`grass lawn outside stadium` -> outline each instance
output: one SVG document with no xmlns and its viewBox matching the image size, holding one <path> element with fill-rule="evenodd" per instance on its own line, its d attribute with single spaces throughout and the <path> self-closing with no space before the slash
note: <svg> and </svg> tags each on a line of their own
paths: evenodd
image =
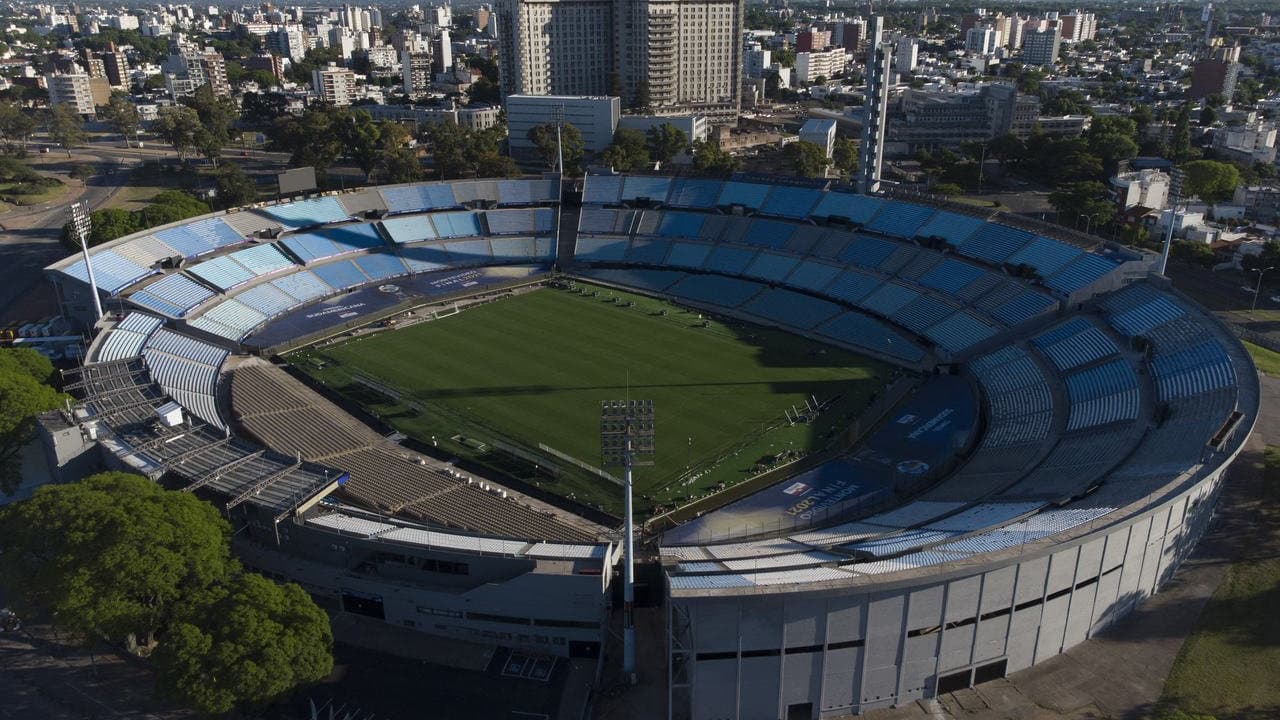
<svg viewBox="0 0 1280 720">
<path fill-rule="evenodd" d="M 622 496 L 619 486 L 538 448 L 541 444 L 593 466 L 599 466 L 599 403 L 601 399 L 653 399 L 657 418 L 657 457 L 654 466 L 636 468 L 637 514 L 678 506 L 720 487 L 736 484 L 772 463 L 766 460 L 817 451 L 836 444 L 874 396 L 900 371 L 870 358 L 784 332 L 738 322 L 720 321 L 658 299 L 579 283 L 577 291 L 542 288 L 434 320 L 289 354 L 288 361 L 334 392 L 358 404 L 399 431 L 448 454 L 470 458 L 545 489 L 614 514 L 621 512 Z M 811 396 L 824 406 L 811 423 L 787 423 L 786 409 L 802 409 Z"/>
</svg>

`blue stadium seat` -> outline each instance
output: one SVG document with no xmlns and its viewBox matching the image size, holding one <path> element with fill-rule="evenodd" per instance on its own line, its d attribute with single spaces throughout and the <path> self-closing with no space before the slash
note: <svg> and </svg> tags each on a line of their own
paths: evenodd
<svg viewBox="0 0 1280 720">
<path fill-rule="evenodd" d="M 467 211 L 455 212 L 436 213 L 431 216 L 431 220 L 439 237 L 444 238 L 467 237 L 478 236 L 482 234 L 476 212 Z"/>
<path fill-rule="evenodd" d="M 760 252 L 743 273 L 744 275 L 774 282 L 778 282 L 784 279 L 795 267 L 799 262 L 799 258 L 791 256 L 768 252 Z"/>
<path fill-rule="evenodd" d="M 450 184 L 439 184 L 423 184 L 379 189 L 379 193 L 387 206 L 389 214 L 413 213 L 458 207 Z"/>
<path fill-rule="evenodd" d="M 726 246 L 718 246 L 713 249 L 704 266 L 704 269 L 736 275 L 742 274 L 748 266 L 756 253 L 755 249 Z"/>
<path fill-rule="evenodd" d="M 672 183 L 668 197 L 667 204 L 672 207 L 683 207 L 701 209 L 709 209 L 715 207 L 717 199 L 721 193 L 724 184 L 720 181 L 711 180 L 676 178 Z"/>
<path fill-rule="evenodd" d="M 1046 277 L 1060 270 L 1069 263 L 1079 257 L 1083 251 L 1073 246 L 1042 236 L 1036 236 L 1026 246 L 1008 258 L 1008 263 L 1015 265 L 1020 265 L 1024 264 L 1034 268 L 1041 277 Z"/>
<path fill-rule="evenodd" d="M 895 282 L 885 282 L 865 297 L 858 301 L 858 305 L 874 312 L 884 317 L 890 317 L 900 309 L 918 297 L 920 292 Z"/>
<path fill-rule="evenodd" d="M 408 269 L 398 256 L 388 253 L 376 253 L 357 257 L 353 261 L 370 279 L 376 280 L 389 278 L 407 274 Z"/>
<path fill-rule="evenodd" d="M 840 267 L 816 261 L 807 260 L 800 263 L 786 280 L 789 285 L 814 291 L 820 290 L 828 285 L 841 271 Z"/>
<path fill-rule="evenodd" d="M 545 259 L 538 256 L 537 249 L 533 238 L 526 238 L 497 237 L 489 239 L 494 263 L 517 263 Z"/>
<path fill-rule="evenodd" d="M 856 303 L 882 284 L 883 278 L 853 269 L 847 269 L 825 288 L 824 293 L 829 296 L 850 303 Z"/>
<path fill-rule="evenodd" d="M 132 301 L 174 317 L 182 317 L 188 311 L 212 297 L 214 293 L 183 275 L 175 273 L 148 285 L 145 289 L 130 296 Z"/>
<path fill-rule="evenodd" d="M 95 280 L 99 289 L 114 295 L 122 289 L 131 285 L 142 278 L 158 272 L 141 266 L 110 249 L 94 251 L 91 255 Z M 78 259 L 61 270 L 65 274 L 88 283 L 88 273 L 83 259 Z"/>
<path fill-rule="evenodd" d="M 791 291 L 773 288 L 765 290 L 742 306 L 742 310 L 756 316 L 776 322 L 786 327 L 809 330 L 842 312 L 841 308 L 836 304 Z"/>
<path fill-rule="evenodd" d="M 575 258 L 581 261 L 594 262 L 616 262 L 622 260 L 630 241 L 624 237 L 589 237 L 579 236 L 576 241 Z"/>
<path fill-rule="evenodd" d="M 295 229 L 339 222 L 350 219 L 350 215 L 334 197 L 323 197 L 314 199 L 300 200 L 264 208 L 260 211 L 273 218 L 285 229 Z"/>
<path fill-rule="evenodd" d="M 582 202 L 586 204 L 599 204 L 604 205 L 617 204 L 621 193 L 623 180 L 622 176 L 596 175 L 587 175 L 584 179 L 583 197 Z"/>
<path fill-rule="evenodd" d="M 320 278 L 310 271 L 303 270 L 270 281 L 274 286 L 292 296 L 300 302 L 306 302 L 332 293 L 333 289 L 323 282 Z"/>
<path fill-rule="evenodd" d="M 900 359 L 907 362 L 918 362 L 924 358 L 924 350 L 914 342 L 884 323 L 860 313 L 851 311 L 845 313 L 818 327 L 815 331 L 819 334 L 845 344 L 866 349 L 879 354 Z"/>
<path fill-rule="evenodd" d="M 741 241 L 746 244 L 775 249 L 783 248 L 792 234 L 796 231 L 796 226 L 787 222 L 771 220 L 754 220 Z"/>
<path fill-rule="evenodd" d="M 685 273 L 675 271 L 633 268 L 611 269 L 592 268 L 580 272 L 583 276 L 609 283 L 656 292 L 663 292 L 669 287 L 687 276 Z"/>
<path fill-rule="evenodd" d="M 632 263 L 654 265 L 662 265 L 670 248 L 670 241 L 657 239 L 643 239 L 637 238 L 632 243 L 625 256 L 625 260 Z"/>
<path fill-rule="evenodd" d="M 481 265 L 490 263 L 493 258 L 492 251 L 488 240 L 478 239 L 442 243 L 442 247 L 449 253 L 453 265 Z"/>
<path fill-rule="evenodd" d="M 1065 266 L 1062 270 L 1046 278 L 1044 283 L 1046 287 L 1066 295 L 1086 287 L 1109 273 L 1116 268 L 1116 264 L 1110 260 L 1096 254 L 1086 253 Z"/>
<path fill-rule="evenodd" d="M 920 284 L 951 294 L 955 294 L 984 274 L 983 270 L 973 265 L 951 258 L 945 258 L 919 279 Z"/>
<path fill-rule="evenodd" d="M 158 239 L 182 253 L 188 259 L 231 245 L 246 242 L 247 239 L 221 219 L 215 217 L 196 221 L 179 226 L 158 231 L 154 234 Z"/>
<path fill-rule="evenodd" d="M 414 217 L 394 218 L 382 219 L 382 225 L 384 230 L 394 243 L 401 244 L 437 239 L 437 235 L 434 228 L 426 216 L 416 216 Z"/>
<path fill-rule="evenodd" d="M 917 297 L 890 314 L 890 319 L 896 324 L 920 334 L 927 328 L 938 323 L 956 312 L 957 308 L 935 297 L 926 294 Z"/>
<path fill-rule="evenodd" d="M 694 301 L 734 308 L 739 306 L 762 289 L 760 284 L 744 280 L 714 275 L 689 275 L 666 290 L 675 296 Z"/>
<path fill-rule="evenodd" d="M 665 263 L 674 267 L 697 268 L 702 266 L 714 246 L 708 244 L 677 241 L 671 243 L 671 249 Z"/>
<path fill-rule="evenodd" d="M 369 280 L 357 266 L 353 264 L 351 260 L 345 259 L 313 267 L 311 271 L 320 279 L 335 290 L 342 290 L 362 284 Z"/>
<path fill-rule="evenodd" d="M 1050 310 L 1056 306 L 1056 302 L 1042 293 L 1029 289 L 1021 291 L 1010 300 L 990 310 L 990 315 L 999 322 L 1012 327 L 1020 324 L 1042 313 Z"/>
<path fill-rule="evenodd" d="M 996 333 L 997 329 L 965 311 L 960 311 L 953 314 L 924 330 L 923 334 L 945 350 L 953 354 L 960 352 Z"/>
<path fill-rule="evenodd" d="M 657 234 L 666 237 L 674 237 L 695 238 L 699 236 L 699 232 L 705 222 L 706 216 L 700 214 L 684 212 L 665 212 L 658 226 Z"/>
<path fill-rule="evenodd" d="M 924 225 L 917 229 L 916 236 L 922 238 L 937 237 L 942 239 L 952 246 L 958 246 L 987 223 L 981 218 L 944 211 L 938 211 Z"/>
<path fill-rule="evenodd" d="M 297 300 L 270 283 L 262 283 L 236 295 L 234 298 L 254 310 L 269 318 L 280 314 L 292 308 L 297 304 Z"/>
<path fill-rule="evenodd" d="M 1233 387 L 1236 381 L 1233 363 L 1223 346 L 1214 338 L 1171 353 L 1158 355 L 1152 360 L 1151 369 L 1161 400 L 1167 402 L 1172 400 L 1205 394 L 1222 388 Z"/>
<path fill-rule="evenodd" d="M 842 218 L 859 225 L 866 225 L 886 201 L 881 199 L 858 194 L 832 191 L 825 193 L 811 212 L 811 216 L 820 217 Z"/>
<path fill-rule="evenodd" d="M 1034 236 L 1026 231 L 996 223 L 986 223 L 968 238 L 958 245 L 958 253 L 975 258 L 996 265 L 1003 263 L 1012 255 L 1028 243 Z"/>
<path fill-rule="evenodd" d="M 659 177 L 631 175 L 624 178 L 623 186 L 619 198 L 622 202 L 638 199 L 646 199 L 655 203 L 665 203 L 671 182 L 669 177 Z"/>
<path fill-rule="evenodd" d="M 402 248 L 397 252 L 410 271 L 414 273 L 432 272 L 448 268 L 454 261 L 453 256 L 447 251 L 443 245 L 419 245 L 412 247 Z"/>
<path fill-rule="evenodd" d="M 936 212 L 934 208 L 895 201 L 891 201 L 885 203 L 877 214 L 865 225 L 866 229 L 888 235 L 908 239 L 913 238 L 918 230 Z"/>
<path fill-rule="evenodd" d="M 822 193 L 819 189 L 812 188 L 781 186 L 776 186 L 769 195 L 766 201 L 760 209 L 761 214 L 798 219 L 806 218 Z"/>
<path fill-rule="evenodd" d="M 752 209 L 758 209 L 763 205 L 769 193 L 773 186 L 768 184 L 748 183 L 731 181 L 725 183 L 716 204 L 720 206 L 738 205 Z"/>
<path fill-rule="evenodd" d="M 255 276 L 253 272 L 234 260 L 229 256 L 222 256 L 198 263 L 188 268 L 189 272 L 205 281 L 222 290 L 227 290 L 250 280 Z"/>
<path fill-rule="evenodd" d="M 867 268 L 876 268 L 894 253 L 898 246 L 891 241 L 859 235 L 855 235 L 850 243 L 840 252 L 838 259 L 847 263 L 852 263 Z"/>
</svg>

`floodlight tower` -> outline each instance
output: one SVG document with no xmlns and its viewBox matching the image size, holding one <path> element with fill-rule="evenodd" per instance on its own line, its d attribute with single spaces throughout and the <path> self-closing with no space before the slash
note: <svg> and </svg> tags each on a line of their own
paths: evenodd
<svg viewBox="0 0 1280 720">
<path fill-rule="evenodd" d="M 1160 276 L 1165 275 L 1169 255 L 1171 250 L 1174 227 L 1177 220 L 1177 210 L 1184 174 L 1180 168 L 1173 168 L 1171 172 L 1171 183 L 1169 193 L 1170 216 L 1169 223 L 1162 247 L 1158 268 Z"/>
<path fill-rule="evenodd" d="M 867 27 L 866 87 L 858 186 L 861 193 L 870 194 L 879 191 L 887 112 L 890 59 L 890 49 L 884 41 L 884 17 L 871 14 Z"/>
<path fill-rule="evenodd" d="M 558 104 L 552 107 L 552 117 L 556 126 L 557 136 L 557 170 L 563 177 L 564 173 L 564 165 L 561 135 L 564 122 L 565 106 L 562 104 Z"/>
<path fill-rule="evenodd" d="M 623 673 L 629 683 L 636 682 L 636 662 L 634 616 L 634 535 L 632 467 L 653 465 L 655 449 L 655 430 L 653 402 L 649 400 L 607 400 L 601 402 L 601 444 L 602 464 L 606 467 L 622 467 L 624 471 L 624 560 Z"/>
<path fill-rule="evenodd" d="M 88 280 L 90 285 L 93 302 L 96 314 L 94 321 L 95 325 L 102 317 L 103 313 L 91 260 L 87 247 L 87 238 L 91 230 L 91 219 L 84 204 L 78 201 L 70 205 L 70 209 L 72 228 L 81 245 Z"/>
</svg>

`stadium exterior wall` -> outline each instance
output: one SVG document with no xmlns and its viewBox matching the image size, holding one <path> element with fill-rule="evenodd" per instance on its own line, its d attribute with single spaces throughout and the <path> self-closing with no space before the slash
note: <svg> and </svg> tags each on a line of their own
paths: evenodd
<svg viewBox="0 0 1280 720">
<path fill-rule="evenodd" d="M 1238 449 L 1197 482 L 1156 505 L 1121 522 L 1048 547 L 1027 546 L 1025 555 L 1010 550 L 1006 560 L 942 574 L 925 568 L 900 581 L 840 588 L 810 586 L 745 595 L 745 590 L 668 592 L 669 717 L 675 720 L 771 720 L 800 717 L 827 718 L 899 704 L 967 686 L 987 680 L 1032 666 L 1101 632 L 1159 590 L 1189 554 L 1209 524 L 1226 470 Z"/>
</svg>

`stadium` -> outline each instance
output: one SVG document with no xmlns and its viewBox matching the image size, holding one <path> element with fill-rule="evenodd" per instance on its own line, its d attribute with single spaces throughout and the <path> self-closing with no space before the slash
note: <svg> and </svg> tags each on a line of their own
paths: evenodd
<svg viewBox="0 0 1280 720">
<path fill-rule="evenodd" d="M 665 647 L 640 674 L 665 679 L 668 718 L 819 718 L 872 710 L 967 687 L 1037 664 L 1108 628 L 1169 580 L 1209 524 L 1224 475 L 1258 417 L 1259 385 L 1251 360 L 1228 330 L 1159 274 L 1159 257 L 1055 226 L 922 196 L 862 195 L 835 184 L 748 175 L 722 180 L 592 174 L 577 182 L 551 175 L 535 180 L 477 180 L 369 188 L 229 211 L 146 231 L 90 249 L 93 280 L 107 314 L 82 366 L 64 376 L 79 404 L 45 429 L 50 452 L 67 478 L 103 462 L 209 498 L 231 519 L 245 564 L 297 583 L 343 612 L 412 631 L 545 656 L 592 660 L 597 683 L 617 648 L 615 591 L 622 543 L 614 478 L 599 468 L 598 401 L 626 397 L 655 400 L 658 460 L 636 472 L 643 563 L 663 585 L 647 599 L 665 615 Z M 46 269 L 66 314 L 94 323 L 90 268 L 79 254 Z"/>
</svg>

